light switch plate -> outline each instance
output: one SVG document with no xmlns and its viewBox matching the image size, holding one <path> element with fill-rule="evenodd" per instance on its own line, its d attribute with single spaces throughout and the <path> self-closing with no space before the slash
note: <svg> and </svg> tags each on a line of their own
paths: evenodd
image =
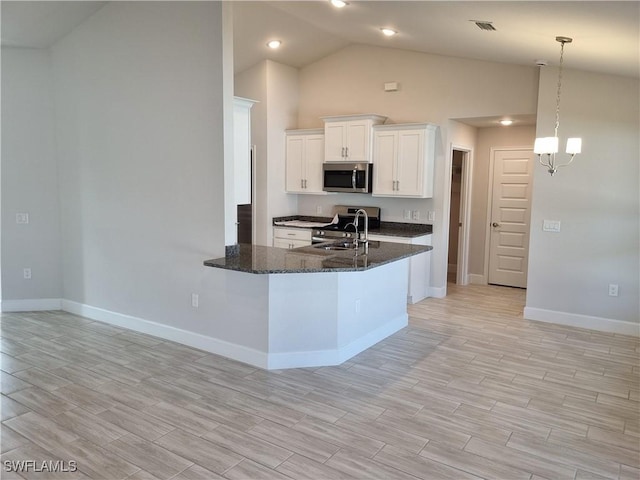
<svg viewBox="0 0 640 480">
<path fill-rule="evenodd" d="M 561 231 L 561 221 L 557 220 L 543 220 L 543 231 L 556 233 Z"/>
</svg>

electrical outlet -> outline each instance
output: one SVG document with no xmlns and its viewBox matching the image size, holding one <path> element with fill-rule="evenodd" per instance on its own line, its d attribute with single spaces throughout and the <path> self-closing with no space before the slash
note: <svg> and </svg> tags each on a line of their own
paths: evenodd
<svg viewBox="0 0 640 480">
<path fill-rule="evenodd" d="M 26 279 L 31 279 L 32 277 L 32 275 L 31 268 L 24 268 L 23 271 L 23 278 Z"/>
<path fill-rule="evenodd" d="M 321 205 L 317 205 L 316 208 L 316 214 L 320 215 L 321 213 L 322 215 L 322 207 Z"/>
<path fill-rule="evenodd" d="M 428 214 L 428 221 L 433 222 L 435 221 L 435 211 L 429 211 Z"/>
<path fill-rule="evenodd" d="M 199 295 L 194 293 L 193 293 L 191 297 L 192 301 L 192 307 L 197 308 L 199 307 Z"/>
<path fill-rule="evenodd" d="M 616 284 L 609 284 L 609 288 L 608 292 L 609 296 L 616 297 L 618 296 L 618 285 Z"/>
<path fill-rule="evenodd" d="M 16 213 L 16 223 L 19 224 L 28 224 L 29 222 L 29 214 L 27 213 Z"/>
<path fill-rule="evenodd" d="M 407 209 L 403 210 L 403 219 L 406 220 L 410 220 L 411 218 L 411 210 L 405 210 Z"/>
<path fill-rule="evenodd" d="M 412 213 L 412 220 L 416 221 L 420 219 L 420 211 L 418 210 L 413 210 Z"/>
<path fill-rule="evenodd" d="M 561 231 L 561 221 L 557 220 L 543 220 L 543 231 L 557 233 Z"/>
</svg>

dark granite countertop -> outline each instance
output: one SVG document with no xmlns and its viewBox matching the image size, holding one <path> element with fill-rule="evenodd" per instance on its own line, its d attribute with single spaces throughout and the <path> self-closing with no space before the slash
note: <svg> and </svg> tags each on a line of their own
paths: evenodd
<svg viewBox="0 0 640 480">
<path fill-rule="evenodd" d="M 395 222 L 387 222 L 381 221 L 379 229 L 370 229 L 369 233 L 375 235 L 391 236 L 412 238 L 432 234 L 434 228 L 429 224 L 422 224 Z M 273 226 L 289 228 L 310 228 L 310 227 L 286 225 L 276 225 L 276 222 L 301 221 L 307 222 L 330 223 L 333 218 L 327 217 L 294 215 L 283 217 L 273 217 Z"/>
<path fill-rule="evenodd" d="M 256 274 L 303 273 L 363 271 L 431 250 L 432 246 L 413 245 L 371 241 L 368 253 L 364 256 L 362 246 L 358 250 L 357 256 L 354 250 L 325 250 L 311 246 L 294 249 L 286 249 L 246 244 L 240 244 L 237 249 L 230 250 L 231 255 L 222 258 L 207 260 L 203 263 L 206 266 Z"/>
</svg>

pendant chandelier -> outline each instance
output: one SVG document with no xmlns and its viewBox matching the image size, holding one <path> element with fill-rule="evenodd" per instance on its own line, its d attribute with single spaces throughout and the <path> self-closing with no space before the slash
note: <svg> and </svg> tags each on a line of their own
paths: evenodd
<svg viewBox="0 0 640 480">
<path fill-rule="evenodd" d="M 556 156 L 558 152 L 559 140 L 558 136 L 560 107 L 564 45 L 572 42 L 572 38 L 559 36 L 555 40 L 561 44 L 560 60 L 559 64 L 557 90 L 554 137 L 548 137 L 536 138 L 534 146 L 534 153 L 537 154 L 540 162 L 547 170 L 552 177 L 559 167 L 568 166 L 574 159 L 576 154 L 581 153 L 581 146 L 582 142 L 581 138 L 568 138 L 566 145 L 566 152 L 570 157 L 566 163 L 558 163 Z"/>
</svg>

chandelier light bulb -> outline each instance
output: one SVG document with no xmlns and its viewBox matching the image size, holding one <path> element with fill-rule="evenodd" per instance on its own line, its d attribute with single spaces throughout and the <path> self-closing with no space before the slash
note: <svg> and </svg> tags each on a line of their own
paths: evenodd
<svg viewBox="0 0 640 480">
<path fill-rule="evenodd" d="M 534 153 L 541 155 L 550 154 L 554 154 L 558 152 L 558 147 L 559 141 L 557 137 L 544 137 L 535 139 L 534 148 Z"/>
<path fill-rule="evenodd" d="M 581 153 L 581 146 L 582 142 L 581 138 L 570 138 L 567 140 L 566 149 L 566 153 L 574 155 L 577 154 Z"/>
</svg>

